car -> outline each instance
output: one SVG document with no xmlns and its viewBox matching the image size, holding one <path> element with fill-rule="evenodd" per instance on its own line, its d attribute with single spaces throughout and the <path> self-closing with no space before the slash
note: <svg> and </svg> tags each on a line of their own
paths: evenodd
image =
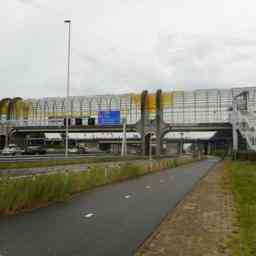
<svg viewBox="0 0 256 256">
<path fill-rule="evenodd" d="M 23 152 L 23 150 L 21 148 L 14 144 L 10 144 L 6 147 L 4 147 L 3 151 L 2 149 L 2 154 L 5 155 L 11 155 L 22 154 Z"/>
<path fill-rule="evenodd" d="M 40 146 L 27 146 L 24 151 L 24 154 L 31 155 L 41 154 L 40 155 L 46 154 L 46 149 L 44 147 Z"/>
<path fill-rule="evenodd" d="M 68 151 L 70 153 L 78 153 L 78 148 L 69 148 Z"/>
<path fill-rule="evenodd" d="M 78 153 L 81 154 L 87 154 L 88 152 L 88 147 L 84 146 L 79 146 L 78 149 Z"/>
</svg>

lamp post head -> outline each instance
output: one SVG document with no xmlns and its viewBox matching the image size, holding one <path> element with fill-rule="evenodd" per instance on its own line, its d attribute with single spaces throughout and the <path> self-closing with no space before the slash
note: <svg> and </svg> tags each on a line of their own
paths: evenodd
<svg viewBox="0 0 256 256">
<path fill-rule="evenodd" d="M 71 23 L 71 20 L 64 20 L 65 23 Z"/>
</svg>

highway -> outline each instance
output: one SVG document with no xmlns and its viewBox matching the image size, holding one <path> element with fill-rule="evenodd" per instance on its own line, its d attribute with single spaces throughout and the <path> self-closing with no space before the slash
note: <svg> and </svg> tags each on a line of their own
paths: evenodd
<svg viewBox="0 0 256 256">
<path fill-rule="evenodd" d="M 88 192 L 83 193 L 74 197 L 71 201 L 62 203 L 55 204 L 46 208 L 39 209 L 16 216 L 0 218 L 0 256 L 82 256 L 86 255 L 95 256 L 128 256 L 133 255 L 137 248 L 155 229 L 161 222 L 166 215 L 175 208 L 175 207 L 203 176 L 218 162 L 218 158 L 209 158 L 209 159 L 168 170 L 144 176 L 137 179 L 127 181 L 98 188 Z"/>
<path fill-rule="evenodd" d="M 115 156 L 111 154 L 107 154 L 104 152 L 99 152 L 97 153 L 78 154 L 74 154 L 70 153 L 67 158 L 64 154 L 56 154 L 36 155 L 22 155 L 10 156 L 6 156 L 0 155 L 0 163 L 10 163 L 15 162 L 13 163 L 20 162 L 35 162 L 40 161 L 59 160 L 68 160 L 89 158 L 98 157 L 96 158 L 107 157 L 111 157 L 115 158 Z"/>
</svg>

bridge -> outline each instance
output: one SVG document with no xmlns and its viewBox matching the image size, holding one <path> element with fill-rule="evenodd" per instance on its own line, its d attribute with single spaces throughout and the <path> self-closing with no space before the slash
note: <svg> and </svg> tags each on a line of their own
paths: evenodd
<svg viewBox="0 0 256 256">
<path fill-rule="evenodd" d="M 150 137 L 154 134 L 156 141 L 156 153 L 161 155 L 162 147 L 162 141 L 166 134 L 170 132 L 202 131 L 215 131 L 219 132 L 228 131 L 232 131 L 233 142 L 229 147 L 233 145 L 233 150 L 237 152 L 239 143 L 239 134 L 246 142 L 249 150 L 256 150 L 255 127 L 256 123 L 255 112 L 255 101 L 256 87 L 245 87 L 243 88 L 221 89 L 209 89 L 189 91 L 177 91 L 163 92 L 159 90 L 155 93 L 149 93 L 145 90 L 140 94 L 106 95 L 100 95 L 87 97 L 79 96 L 70 97 L 67 103 L 64 98 L 20 99 L 22 98 L 6 99 L 2 99 L 0 103 L 1 125 L 1 134 L 10 140 L 21 140 L 28 134 L 43 133 L 48 132 L 57 133 L 64 133 L 65 129 L 63 123 L 63 119 L 67 114 L 72 118 L 79 118 L 88 117 L 93 118 L 94 122 L 92 125 L 79 125 L 71 124 L 70 128 L 70 132 L 121 132 L 123 128 L 121 124 L 113 125 L 109 124 L 103 125 L 97 124 L 99 111 L 120 111 L 121 119 L 125 119 L 127 123 L 127 132 L 136 132 L 140 133 L 142 154 L 147 154 Z"/>
</svg>

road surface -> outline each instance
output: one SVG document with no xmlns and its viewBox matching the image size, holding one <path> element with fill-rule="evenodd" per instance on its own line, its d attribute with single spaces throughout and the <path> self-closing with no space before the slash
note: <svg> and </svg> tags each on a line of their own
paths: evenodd
<svg viewBox="0 0 256 256">
<path fill-rule="evenodd" d="M 91 158 L 98 157 L 96 158 L 107 157 L 113 157 L 113 158 L 118 157 L 120 156 L 115 156 L 104 152 L 101 152 L 97 153 L 93 153 L 81 154 L 69 153 L 68 157 L 67 157 L 63 154 L 55 154 L 35 155 L 22 155 L 8 156 L 0 155 L 0 163 L 8 163 L 27 162 L 48 161 L 51 160 L 71 160 L 78 159 Z"/>
<path fill-rule="evenodd" d="M 124 256 L 133 255 L 137 248 L 155 229 L 159 225 L 161 221 L 193 187 L 199 179 L 205 175 L 216 163 L 219 159 L 211 158 L 210 159 L 145 176 L 135 180 L 131 180 L 116 184 L 109 185 L 87 192 L 82 193 L 69 202 L 56 204 L 47 208 L 35 210 L 31 212 L 16 216 L 0 218 L 0 256 L 97 256 L 101 255 L 108 256 Z"/>
</svg>

